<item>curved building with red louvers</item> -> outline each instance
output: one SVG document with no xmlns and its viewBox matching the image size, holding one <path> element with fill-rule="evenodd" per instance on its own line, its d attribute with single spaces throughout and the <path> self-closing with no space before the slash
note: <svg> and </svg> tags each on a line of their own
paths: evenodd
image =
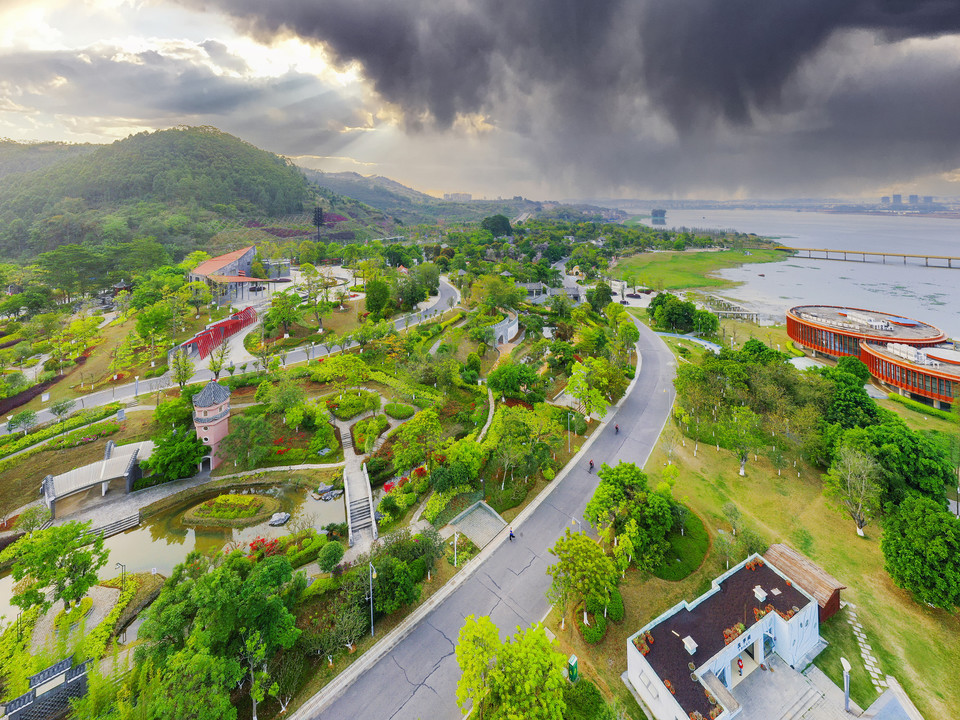
<svg viewBox="0 0 960 720">
<path fill-rule="evenodd" d="M 876 379 L 903 395 L 926 399 L 938 408 L 943 403 L 952 403 L 960 390 L 960 355 L 940 329 L 919 321 L 883 312 L 853 308 L 811 305 L 794 307 L 787 312 L 787 333 L 794 342 L 811 350 L 815 356 L 819 353 L 832 357 L 854 356 L 862 360 Z"/>
</svg>

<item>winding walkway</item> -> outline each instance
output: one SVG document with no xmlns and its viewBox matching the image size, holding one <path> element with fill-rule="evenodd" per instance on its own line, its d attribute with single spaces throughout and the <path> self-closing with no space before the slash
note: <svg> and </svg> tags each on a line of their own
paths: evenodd
<svg viewBox="0 0 960 720">
<path fill-rule="evenodd" d="M 291 716 L 300 720 L 307 718 L 462 718 L 454 696 L 460 673 L 454 654 L 457 635 L 466 615 L 488 615 L 504 635 L 518 625 L 527 626 L 544 618 L 550 607 L 545 595 L 550 580 L 545 570 L 552 560 L 548 550 L 574 521 L 579 518 L 598 481 L 596 474 L 587 472 L 584 459 L 588 450 L 597 461 L 615 464 L 621 460 L 644 465 L 656 443 L 673 405 L 675 363 L 672 354 L 654 333 L 641 324 L 638 346 L 641 363 L 633 384 L 605 425 L 601 425 L 552 484 L 512 522 L 518 541 L 507 544 L 504 531 L 445 586 Z M 606 425 L 617 422 L 622 430 L 618 435 Z"/>
</svg>

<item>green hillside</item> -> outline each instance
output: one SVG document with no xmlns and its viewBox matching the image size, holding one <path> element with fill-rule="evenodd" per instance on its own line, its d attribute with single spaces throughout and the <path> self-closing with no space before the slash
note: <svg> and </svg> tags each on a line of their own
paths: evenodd
<svg viewBox="0 0 960 720">
<path fill-rule="evenodd" d="M 196 247 L 222 226 L 222 222 L 247 217 L 275 217 L 303 211 L 311 195 L 301 172 L 287 160 L 211 127 L 180 127 L 151 133 L 141 133 L 38 170 L 0 176 L 0 252 L 15 257 L 29 257 L 69 242 L 107 243 L 127 240 L 138 234 L 152 235 L 177 253 Z"/>
<path fill-rule="evenodd" d="M 57 142 L 21 143 L 6 139 L 0 139 L 0 178 L 15 173 L 25 173 L 43 169 L 78 156 L 89 154 L 97 149 L 98 145 L 86 144 L 72 144 Z"/>
</svg>

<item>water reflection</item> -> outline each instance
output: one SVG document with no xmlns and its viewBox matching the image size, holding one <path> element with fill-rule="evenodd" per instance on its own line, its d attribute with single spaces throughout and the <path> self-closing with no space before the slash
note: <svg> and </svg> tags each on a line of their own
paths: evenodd
<svg viewBox="0 0 960 720">
<path fill-rule="evenodd" d="M 229 543 L 245 544 L 258 537 L 275 538 L 290 533 L 290 526 L 270 527 L 266 521 L 252 527 L 240 529 L 185 526 L 182 522 L 183 512 L 191 507 L 231 489 L 218 488 L 174 507 L 145 521 L 138 527 L 106 539 L 104 545 L 110 552 L 108 564 L 99 574 L 106 578 L 116 575 L 115 562 L 124 563 L 127 573 L 156 572 L 166 575 L 192 551 L 219 552 Z M 283 511 L 291 513 L 293 523 L 300 517 L 310 519 L 310 525 L 318 529 L 328 524 L 346 522 L 344 497 L 328 502 L 312 500 L 309 491 L 293 484 L 255 488 L 245 487 L 232 489 L 233 492 L 267 494 L 279 500 Z M 8 572 L 0 577 L 0 614 L 5 615 L 7 621 L 16 616 L 17 609 L 9 604 L 13 586 L 13 578 Z"/>
</svg>

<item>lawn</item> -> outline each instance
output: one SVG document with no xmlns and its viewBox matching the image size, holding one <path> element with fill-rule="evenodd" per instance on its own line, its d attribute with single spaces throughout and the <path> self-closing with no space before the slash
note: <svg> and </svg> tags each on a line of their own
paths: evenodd
<svg viewBox="0 0 960 720">
<path fill-rule="evenodd" d="M 843 609 L 820 626 L 820 635 L 831 645 L 815 659 L 814 664 L 819 668 L 835 683 L 842 688 L 843 680 L 840 658 L 845 658 L 851 663 L 850 681 L 851 699 L 863 709 L 867 708 L 878 696 L 863 662 L 853 629 L 847 620 L 847 609 Z"/>
<path fill-rule="evenodd" d="M 693 512 L 688 512 L 684 524 L 684 533 L 673 531 L 666 537 L 670 546 L 665 554 L 663 563 L 653 572 L 657 577 L 664 580 L 678 581 L 688 576 L 701 565 L 709 549 L 710 541 L 702 520 Z"/>
<path fill-rule="evenodd" d="M 746 264 L 782 261 L 786 256 L 784 252 L 771 249 L 749 249 L 750 255 L 743 250 L 705 251 L 675 251 L 642 253 L 621 260 L 611 271 L 617 279 L 631 278 L 639 284 L 660 289 L 672 290 L 705 287 L 733 287 L 736 283 L 713 276 L 716 271 Z"/>
<path fill-rule="evenodd" d="M 747 524 L 771 542 L 786 542 L 809 556 L 850 588 L 841 593 L 844 599 L 854 603 L 883 672 L 895 674 L 920 709 L 930 718 L 945 715 L 960 703 L 960 689 L 954 681 L 955 668 L 960 664 L 960 617 L 921 605 L 895 586 L 885 570 L 879 542 L 879 530 L 875 524 L 866 526 L 867 538 L 857 538 L 854 523 L 828 505 L 822 496 L 819 473 L 802 467 L 800 477 L 777 477 L 775 468 L 764 460 L 747 462 L 746 477 L 738 477 L 738 463 L 730 452 L 702 446 L 694 459 L 692 445 L 672 447 L 673 457 L 682 470 L 674 490 L 675 496 L 688 498 L 689 505 L 705 519 L 710 534 L 718 528 L 730 529 L 718 510 L 729 500 L 738 505 Z M 648 467 L 661 467 L 667 456 L 662 445 L 652 456 Z M 671 602 L 657 602 L 649 608 L 648 620 L 669 607 Z"/>
</svg>

